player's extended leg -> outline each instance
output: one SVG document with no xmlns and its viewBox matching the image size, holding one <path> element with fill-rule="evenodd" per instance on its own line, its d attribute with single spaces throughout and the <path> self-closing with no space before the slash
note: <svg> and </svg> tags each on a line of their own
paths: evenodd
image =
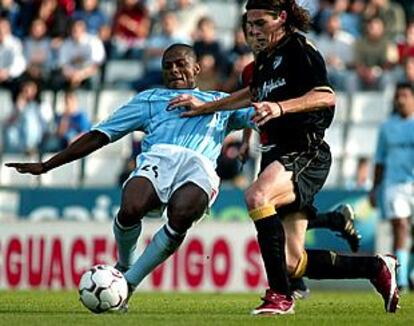
<svg viewBox="0 0 414 326">
<path fill-rule="evenodd" d="M 168 221 L 153 237 L 151 241 L 142 254 L 129 270 L 125 274 L 127 281 L 133 288 L 139 285 L 142 280 L 153 270 L 175 252 L 183 241 L 187 231 L 192 225 L 194 221 L 198 220 L 204 213 L 208 205 L 208 197 L 204 190 L 192 183 L 187 183 L 175 191 L 172 195 L 168 203 L 167 213 L 168 217 Z"/>
<path fill-rule="evenodd" d="M 394 252 L 397 258 L 400 265 L 397 282 L 400 289 L 407 289 L 409 284 L 408 285 L 409 275 L 409 251 L 407 245 L 408 236 L 410 227 L 410 222 L 408 218 L 392 218 L 391 222 L 393 234 L 393 246 Z"/>
<path fill-rule="evenodd" d="M 286 171 L 282 164 L 276 161 L 267 166 L 257 179 L 246 192 L 245 197 L 250 216 L 254 222 L 257 232 L 257 237 L 263 259 L 269 285 L 270 289 L 266 291 L 263 304 L 252 311 L 252 314 L 284 314 L 293 312 L 294 302 L 290 292 L 289 283 L 286 265 L 285 244 L 285 234 L 282 222 L 276 212 L 276 208 L 290 203 L 295 200 L 294 188 L 291 180 L 292 176 L 292 172 Z"/>
<path fill-rule="evenodd" d="M 342 204 L 332 211 L 327 212 L 319 213 L 313 218 L 309 220 L 308 229 L 322 228 L 326 228 L 332 230 L 330 231 L 338 232 L 341 237 L 345 239 L 353 252 L 357 252 L 359 248 L 360 244 L 361 237 L 354 225 L 354 218 L 355 214 L 351 206 L 347 204 Z"/>
<path fill-rule="evenodd" d="M 120 209 L 113 223 L 113 228 L 118 250 L 118 261 L 115 267 L 122 272 L 127 271 L 136 259 L 136 246 L 138 238 L 141 232 L 141 220 L 147 212 L 160 207 L 161 203 L 154 189 L 152 184 L 148 179 L 141 177 L 135 177 L 128 181 L 123 190 Z"/>
<path fill-rule="evenodd" d="M 351 279 L 364 278 L 370 280 L 377 291 L 383 298 L 386 312 L 395 313 L 398 307 L 399 296 L 396 278 L 397 261 L 395 257 L 378 255 L 376 256 L 358 256 L 338 254 L 332 251 L 324 250 L 308 250 L 304 251 L 301 257 L 289 257 L 290 262 L 288 266 L 291 268 L 296 262 L 296 270 L 288 269 L 292 276 L 297 277 L 307 276 L 312 279 Z"/>
</svg>

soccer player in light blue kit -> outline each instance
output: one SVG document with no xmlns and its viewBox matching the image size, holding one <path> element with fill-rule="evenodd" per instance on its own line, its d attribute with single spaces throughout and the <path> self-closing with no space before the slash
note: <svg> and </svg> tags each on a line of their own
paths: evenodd
<svg viewBox="0 0 414 326">
<path fill-rule="evenodd" d="M 398 260 L 400 264 L 400 268 L 397 278 L 398 286 L 402 289 L 407 289 L 409 284 L 409 260 L 408 239 L 411 225 L 410 221 L 414 216 L 414 89 L 412 85 L 407 83 L 402 83 L 397 85 L 395 97 L 398 112 L 390 117 L 381 127 L 379 134 L 375 159 L 376 163 L 373 189 L 370 194 L 371 203 L 375 206 L 378 193 L 378 189 L 381 183 L 383 188 L 383 202 L 385 218 L 390 219 L 393 232 L 393 248 Z M 414 264 L 414 254 L 412 258 Z"/>
<path fill-rule="evenodd" d="M 183 44 L 175 44 L 165 50 L 162 63 L 164 81 L 167 89 L 154 89 L 141 92 L 114 112 L 110 117 L 94 126 L 91 131 L 81 136 L 78 140 L 46 162 L 34 163 L 8 163 L 7 166 L 16 168 L 18 172 L 39 175 L 64 164 L 82 158 L 110 142 L 114 142 L 129 133 L 140 129 L 146 133 L 143 144 L 143 153 L 137 157 L 137 166 L 124 185 L 120 209 L 113 225 L 114 232 L 118 247 L 118 269 L 124 272 L 129 285 L 130 294 L 149 273 L 176 251 L 184 239 L 187 231 L 195 221 L 202 217 L 207 208 L 213 203 L 218 193 L 219 179 L 215 171 L 216 161 L 220 153 L 224 138 L 231 130 L 254 127 L 251 117 L 255 114 L 252 108 L 236 111 L 221 112 L 192 118 L 179 118 L 185 108 L 170 108 L 169 101 L 181 94 L 190 94 L 202 102 L 208 102 L 228 95 L 224 93 L 199 91 L 196 87 L 197 76 L 200 71 L 193 48 Z M 155 235 L 140 257 L 136 260 L 136 244 L 141 231 L 141 220 L 149 212 L 166 205 L 168 221 Z"/>
</svg>

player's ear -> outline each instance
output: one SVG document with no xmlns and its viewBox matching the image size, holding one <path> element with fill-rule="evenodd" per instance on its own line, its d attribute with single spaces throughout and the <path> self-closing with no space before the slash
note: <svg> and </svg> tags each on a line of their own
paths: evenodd
<svg viewBox="0 0 414 326">
<path fill-rule="evenodd" d="M 195 63 L 194 66 L 194 72 L 195 76 L 199 75 L 199 74 L 201 71 L 201 67 L 199 63 Z"/>
<path fill-rule="evenodd" d="M 279 14 L 278 19 L 283 23 L 285 23 L 287 19 L 288 14 L 287 13 L 285 10 L 282 10 Z"/>
</svg>

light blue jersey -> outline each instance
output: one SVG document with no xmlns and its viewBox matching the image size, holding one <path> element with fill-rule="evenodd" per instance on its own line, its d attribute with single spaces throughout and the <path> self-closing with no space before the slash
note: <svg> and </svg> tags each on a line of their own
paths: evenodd
<svg viewBox="0 0 414 326">
<path fill-rule="evenodd" d="M 105 133 L 109 138 L 113 142 L 133 131 L 143 131 L 146 135 L 143 141 L 142 150 L 147 152 L 154 144 L 172 144 L 187 148 L 207 157 L 216 167 L 216 161 L 221 151 L 222 144 L 225 137 L 230 131 L 245 128 L 253 128 L 256 126 L 250 121 L 254 113 L 253 107 L 235 111 L 223 111 L 208 115 L 181 119 L 180 114 L 186 109 L 181 107 L 172 109 L 168 108 L 169 101 L 179 95 L 184 94 L 189 94 L 205 102 L 209 102 L 229 95 L 221 92 L 183 89 L 183 90 L 157 88 L 139 93 L 127 103 L 119 108 L 109 117 L 96 125 L 92 129 Z"/>
<path fill-rule="evenodd" d="M 384 180 L 386 184 L 392 184 L 410 182 L 414 182 L 414 117 L 405 119 L 396 114 L 389 118 L 381 127 L 379 135 L 375 159 L 377 164 L 384 165 L 385 171 Z"/>
</svg>

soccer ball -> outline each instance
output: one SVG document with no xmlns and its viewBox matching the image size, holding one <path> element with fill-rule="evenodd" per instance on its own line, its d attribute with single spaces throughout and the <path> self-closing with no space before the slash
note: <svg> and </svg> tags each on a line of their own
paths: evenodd
<svg viewBox="0 0 414 326">
<path fill-rule="evenodd" d="M 80 300 L 84 306 L 94 313 L 100 313 L 117 310 L 125 300 L 128 294 L 128 288 L 127 283 L 122 273 L 113 267 L 108 265 L 96 265 L 82 275 L 79 286 Z"/>
</svg>

